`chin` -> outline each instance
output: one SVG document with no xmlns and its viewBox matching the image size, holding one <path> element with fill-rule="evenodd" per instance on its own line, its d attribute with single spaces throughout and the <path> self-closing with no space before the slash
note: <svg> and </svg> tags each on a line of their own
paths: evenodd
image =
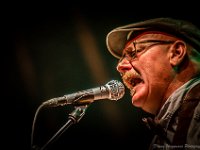
<svg viewBox="0 0 200 150">
<path fill-rule="evenodd" d="M 143 104 L 143 101 L 138 99 L 134 99 L 132 96 L 132 104 L 133 106 L 142 108 Z"/>
</svg>

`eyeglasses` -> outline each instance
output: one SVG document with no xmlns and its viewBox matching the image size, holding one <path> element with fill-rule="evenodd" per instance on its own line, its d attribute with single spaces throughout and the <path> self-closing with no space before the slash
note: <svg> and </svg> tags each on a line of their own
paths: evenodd
<svg viewBox="0 0 200 150">
<path fill-rule="evenodd" d="M 129 48 L 125 49 L 122 55 L 122 56 L 119 61 L 120 62 L 125 58 L 126 58 L 130 61 L 136 58 L 138 56 L 136 55 L 143 52 L 143 53 L 145 52 L 154 46 L 158 45 L 162 45 L 171 44 L 175 42 L 176 41 L 172 41 L 156 40 L 145 40 L 147 41 L 136 42 L 134 41 L 133 43 L 134 49 L 131 47 L 127 47 Z"/>
</svg>

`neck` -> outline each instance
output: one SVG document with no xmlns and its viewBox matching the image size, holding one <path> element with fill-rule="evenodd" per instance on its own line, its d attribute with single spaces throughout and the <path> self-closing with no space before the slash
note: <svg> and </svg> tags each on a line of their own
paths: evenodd
<svg viewBox="0 0 200 150">
<path fill-rule="evenodd" d="M 193 78 L 197 75 L 197 72 L 193 64 L 192 66 L 192 63 L 189 63 L 185 68 L 181 70 L 177 73 L 175 73 L 175 75 L 169 85 L 164 95 L 163 100 L 161 106 L 162 108 L 162 106 L 173 92 L 183 85 L 187 82 Z"/>
</svg>

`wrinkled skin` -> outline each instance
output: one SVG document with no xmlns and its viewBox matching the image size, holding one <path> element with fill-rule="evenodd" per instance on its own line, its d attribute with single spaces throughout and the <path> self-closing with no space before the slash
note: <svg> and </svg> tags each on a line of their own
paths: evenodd
<svg viewBox="0 0 200 150">
<path fill-rule="evenodd" d="M 173 91 L 182 85 L 188 79 L 178 80 L 177 77 L 177 70 L 174 68 L 182 62 L 186 54 L 186 46 L 184 42 L 174 37 L 162 34 L 154 34 L 150 33 L 148 34 L 144 34 L 135 38 L 126 44 L 125 48 L 124 48 L 123 52 L 134 50 L 135 48 L 133 41 L 138 42 L 155 39 L 158 40 L 170 40 L 175 42 L 168 44 L 158 44 L 150 47 L 146 50 L 137 53 L 136 58 L 132 59 L 125 57 L 117 64 L 117 69 L 122 76 L 122 79 L 124 83 L 130 91 L 132 99 L 132 104 L 137 107 L 139 107 L 148 112 L 154 114 L 156 114 Z"/>
</svg>

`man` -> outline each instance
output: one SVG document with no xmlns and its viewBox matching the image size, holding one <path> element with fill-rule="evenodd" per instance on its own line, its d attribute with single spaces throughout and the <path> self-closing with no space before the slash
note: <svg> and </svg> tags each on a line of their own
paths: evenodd
<svg viewBox="0 0 200 150">
<path fill-rule="evenodd" d="M 130 91 L 133 105 L 142 109 L 147 112 L 155 115 L 155 118 L 146 118 L 142 120 L 154 131 L 155 136 L 149 149 L 196 149 L 194 148 L 200 149 L 200 66 L 200 30 L 194 25 L 187 21 L 170 18 L 156 18 L 119 27 L 114 29 L 108 33 L 106 40 L 107 47 L 110 53 L 119 60 L 117 67 L 117 71 L 121 74 L 123 82 Z"/>
</svg>

